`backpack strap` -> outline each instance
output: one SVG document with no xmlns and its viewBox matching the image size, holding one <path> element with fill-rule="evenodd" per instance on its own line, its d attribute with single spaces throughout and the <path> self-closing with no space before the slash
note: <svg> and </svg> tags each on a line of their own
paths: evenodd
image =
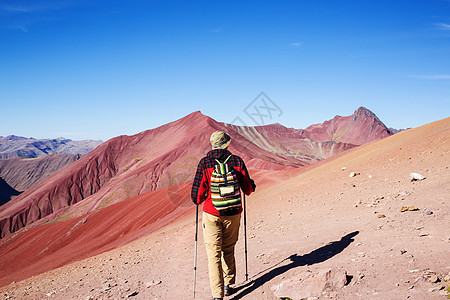
<svg viewBox="0 0 450 300">
<path fill-rule="evenodd" d="M 233 155 L 229 155 L 223 163 L 216 159 L 215 160 L 218 164 L 215 169 L 216 169 L 216 172 L 222 175 L 224 179 L 225 183 L 227 183 L 227 175 L 225 175 L 229 172 L 229 168 L 227 163 L 230 158 Z"/>
<path fill-rule="evenodd" d="M 224 162 L 224 164 L 226 164 L 232 155 L 231 153 Z"/>
<path fill-rule="evenodd" d="M 232 155 L 229 155 L 225 161 L 223 163 L 216 159 L 214 160 L 216 161 L 218 165 L 215 165 L 219 168 L 216 168 L 216 172 L 217 172 L 222 175 L 223 175 L 229 172 L 229 168 L 227 164 L 227 163 L 229 159 Z"/>
</svg>

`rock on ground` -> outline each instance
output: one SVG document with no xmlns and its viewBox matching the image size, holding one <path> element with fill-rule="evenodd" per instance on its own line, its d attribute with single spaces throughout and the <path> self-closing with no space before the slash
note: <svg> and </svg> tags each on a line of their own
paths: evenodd
<svg viewBox="0 0 450 300">
<path fill-rule="evenodd" d="M 280 284 L 273 287 L 274 293 L 276 297 L 281 298 L 302 299 L 310 297 L 320 297 L 324 292 L 331 293 L 341 288 L 347 284 L 347 274 L 345 270 L 336 268 L 329 268 L 321 270 L 317 272 L 310 272 L 306 271 L 297 278 L 293 278 L 284 281 Z"/>
</svg>

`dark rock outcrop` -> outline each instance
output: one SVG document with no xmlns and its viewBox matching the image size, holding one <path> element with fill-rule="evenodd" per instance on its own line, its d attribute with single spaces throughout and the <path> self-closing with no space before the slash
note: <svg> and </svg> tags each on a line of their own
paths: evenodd
<svg viewBox="0 0 450 300">
<path fill-rule="evenodd" d="M 11 198 L 20 194 L 20 192 L 16 190 L 7 183 L 4 179 L 0 177 L 0 205 L 2 205 L 6 203 L 11 200 Z"/>
</svg>

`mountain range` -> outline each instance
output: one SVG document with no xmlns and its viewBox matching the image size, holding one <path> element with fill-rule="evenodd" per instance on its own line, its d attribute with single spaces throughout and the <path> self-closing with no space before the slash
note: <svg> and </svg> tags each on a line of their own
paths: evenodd
<svg viewBox="0 0 450 300">
<path fill-rule="evenodd" d="M 82 156 L 78 154 L 50 154 L 50 155 L 34 158 L 23 158 L 17 157 L 6 159 L 0 159 L 0 179 L 4 180 L 4 185 L 0 187 L 0 203 L 4 204 L 10 200 L 13 197 L 18 195 L 43 179 L 73 162 L 79 159 Z"/>
<path fill-rule="evenodd" d="M 184 184 L 192 179 L 198 162 L 210 149 L 209 136 L 215 130 L 227 131 L 233 139 L 229 149 L 244 159 L 248 168 L 260 170 L 276 170 L 301 167 L 334 156 L 359 145 L 392 135 L 389 130 L 369 109 L 361 107 L 350 116 L 345 117 L 337 116 L 332 120 L 303 129 L 287 128 L 279 124 L 253 127 L 237 126 L 218 122 L 198 112 L 193 113 L 174 122 L 131 136 L 119 136 L 105 142 L 79 159 L 33 186 L 16 198 L 0 207 L 0 232 L 3 237 L 33 223 L 38 224 L 69 219 L 145 193 L 166 188 L 173 191 L 178 184 Z"/>
<path fill-rule="evenodd" d="M 51 154 L 78 154 L 83 155 L 89 152 L 103 142 L 101 141 L 88 140 L 78 141 L 74 141 L 62 137 L 54 139 L 40 139 L 28 138 L 12 135 L 4 137 L 0 136 L 0 159 L 4 159 L 17 157 L 26 158 L 35 158 L 45 156 Z"/>
<path fill-rule="evenodd" d="M 7 203 L 12 197 L 24 191 L 37 182 L 43 179 L 63 167 L 76 160 L 81 156 L 89 152 L 100 144 L 102 141 L 87 140 L 79 141 L 74 141 L 62 137 L 54 139 L 38 139 L 21 137 L 21 136 L 10 135 L 5 137 L 0 136 L 0 177 L 4 180 L 7 185 L 0 186 L 0 203 Z"/>
<path fill-rule="evenodd" d="M 0 136 L 0 178 L 4 181 L 0 188 L 0 203 L 4 204 L 14 197 L 21 193 L 36 183 L 81 157 L 99 145 L 102 141 L 87 140 L 79 141 L 73 141 L 62 137 L 54 139 L 40 139 L 28 138 L 12 135 L 5 137 Z"/>
</svg>

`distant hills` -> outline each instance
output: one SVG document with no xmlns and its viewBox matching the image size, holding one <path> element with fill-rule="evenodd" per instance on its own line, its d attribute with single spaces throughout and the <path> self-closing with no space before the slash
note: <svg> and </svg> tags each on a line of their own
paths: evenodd
<svg viewBox="0 0 450 300">
<path fill-rule="evenodd" d="M 218 122 L 198 112 L 193 113 L 174 122 L 131 136 L 118 136 L 102 144 L 76 161 L 36 184 L 17 197 L 0 207 L 0 233 L 2 237 L 38 220 L 64 220 L 152 191 L 184 184 L 192 179 L 199 159 L 210 150 L 209 137 L 214 130 L 224 130 L 231 134 L 232 140 L 229 149 L 244 159 L 248 168 L 263 170 L 276 170 L 301 167 L 329 157 L 362 144 L 386 137 L 392 134 L 386 126 L 368 109 L 361 107 L 350 116 L 343 117 L 337 116 L 331 120 L 302 129 L 287 128 L 279 124 L 253 127 L 237 126 Z M 41 151 L 46 153 L 51 150 Z M 48 149 L 42 147 L 36 149 Z"/>
<path fill-rule="evenodd" d="M 18 157 L 7 159 L 0 159 L 0 178 L 2 178 L 11 186 L 16 190 L 22 192 L 26 190 L 44 178 L 45 178 L 62 168 L 79 159 L 82 156 L 78 154 L 53 154 L 45 156 L 31 159 L 26 159 Z"/>
<path fill-rule="evenodd" d="M 86 140 L 82 141 L 73 141 L 69 139 L 62 138 L 52 139 L 36 139 L 12 135 L 5 137 L 0 137 L 0 205 L 6 203 L 13 197 L 18 195 L 29 188 L 36 183 L 78 159 L 99 145 L 101 141 Z"/>
<path fill-rule="evenodd" d="M 62 137 L 54 139 L 40 139 L 28 138 L 12 135 L 5 137 L 0 136 L 0 159 L 4 159 L 17 157 L 26 158 L 35 158 L 53 154 L 77 154 L 84 155 L 92 150 L 102 143 L 102 141 L 87 140 L 79 141 L 74 141 Z"/>
</svg>

